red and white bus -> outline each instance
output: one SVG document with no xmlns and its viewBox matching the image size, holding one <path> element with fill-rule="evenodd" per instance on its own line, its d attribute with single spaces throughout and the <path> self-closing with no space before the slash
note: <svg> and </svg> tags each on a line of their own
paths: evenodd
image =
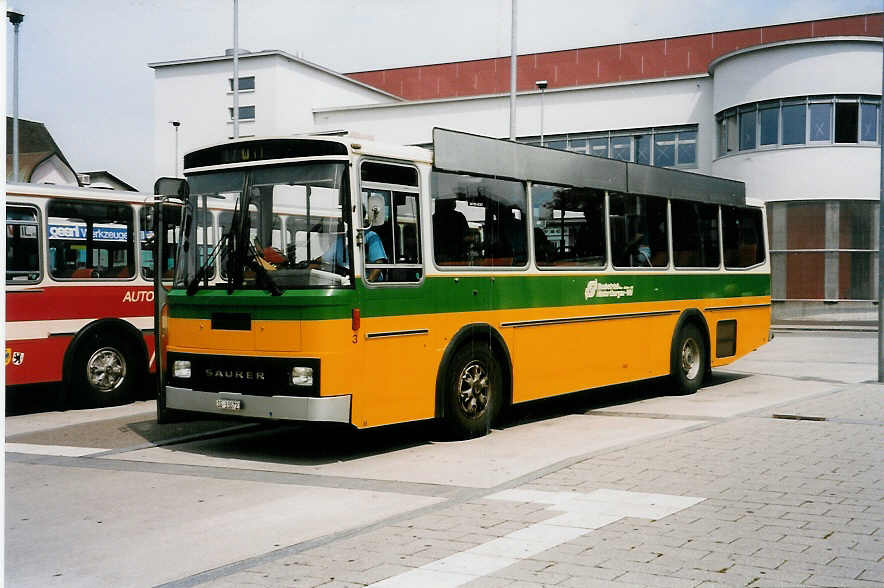
<svg viewBox="0 0 884 588">
<path fill-rule="evenodd" d="M 147 374 L 154 371 L 153 302 L 152 212 L 153 194 L 31 184 L 8 184 L 6 212 L 6 386 L 58 382 L 64 382 L 64 399 L 69 406 L 107 406 L 132 399 L 143 390 Z M 166 259 L 162 270 L 171 276 L 173 260 Z"/>
</svg>

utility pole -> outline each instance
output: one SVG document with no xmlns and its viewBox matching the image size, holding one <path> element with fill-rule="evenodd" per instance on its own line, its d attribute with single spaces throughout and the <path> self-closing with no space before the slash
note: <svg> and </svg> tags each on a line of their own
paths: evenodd
<svg viewBox="0 0 884 588">
<path fill-rule="evenodd" d="M 540 91 L 540 146 L 543 147 L 544 145 L 544 92 L 548 85 L 547 80 L 540 80 L 536 82 L 536 86 Z"/>
<path fill-rule="evenodd" d="M 19 29 L 24 17 L 22 13 L 11 11 L 7 11 L 7 17 L 14 27 L 14 40 L 13 105 L 13 182 L 20 182 L 19 171 Z"/>
<path fill-rule="evenodd" d="M 234 12 L 234 22 L 233 35 L 234 39 L 233 58 L 233 79 L 232 83 L 233 87 L 233 139 L 239 139 L 239 69 L 238 58 L 239 50 L 238 27 L 238 0 L 233 0 Z"/>
<path fill-rule="evenodd" d="M 878 120 L 878 139 L 881 146 L 880 163 L 879 224 L 878 239 L 878 357 L 878 383 L 884 383 L 884 41 L 882 41 L 882 97 L 879 105 Z"/>
<path fill-rule="evenodd" d="M 517 0 L 511 0 L 512 15 L 511 22 L 511 29 L 510 92 L 510 124 L 509 139 L 515 142 L 516 134 L 516 99 L 517 77 Z"/>
</svg>

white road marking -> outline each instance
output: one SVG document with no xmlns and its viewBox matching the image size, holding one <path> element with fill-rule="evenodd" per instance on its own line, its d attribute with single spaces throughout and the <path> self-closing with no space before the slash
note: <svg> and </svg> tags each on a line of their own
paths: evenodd
<svg viewBox="0 0 884 588">
<path fill-rule="evenodd" d="M 703 498 L 602 489 L 589 493 L 557 492 L 511 489 L 488 496 L 488 499 L 548 504 L 551 511 L 563 512 L 562 514 L 465 551 L 370 585 L 379 588 L 405 588 L 415 586 L 424 586 L 434 588 L 451 588 L 460 586 L 502 569 L 625 517 L 659 519 L 699 503 Z"/>
<path fill-rule="evenodd" d="M 97 448 L 66 446 L 50 445 L 43 445 L 20 443 L 7 443 L 5 445 L 5 451 L 9 453 L 17 453 L 64 457 L 80 457 L 92 454 L 108 451 L 106 448 Z"/>
</svg>

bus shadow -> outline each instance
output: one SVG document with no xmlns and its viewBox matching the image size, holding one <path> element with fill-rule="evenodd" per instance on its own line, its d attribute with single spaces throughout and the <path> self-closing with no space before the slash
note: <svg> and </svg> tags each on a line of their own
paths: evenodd
<svg viewBox="0 0 884 588">
<path fill-rule="evenodd" d="M 306 467 L 348 462 L 431 444 L 450 441 L 443 426 L 431 420 L 359 430 L 347 425 L 312 423 L 291 424 L 259 421 L 257 427 L 224 434 L 212 438 L 169 446 L 175 451 L 221 459 Z M 595 389 L 517 405 L 507 411 L 495 429 L 504 429 L 574 414 L 584 414 L 593 410 L 668 395 L 670 391 L 666 378 L 650 380 Z M 749 377 L 743 374 L 714 373 L 707 378 L 706 388 Z M 146 441 L 150 436 L 147 426 L 143 432 Z"/>
<path fill-rule="evenodd" d="M 667 377 L 646 380 L 592 389 L 556 397 L 528 402 L 511 407 L 503 420 L 496 428 L 505 429 L 525 424 L 569 415 L 582 414 L 595 410 L 661 397 L 672 395 L 670 384 Z M 712 372 L 696 394 L 703 394 L 704 389 L 749 377 L 749 374 Z"/>
</svg>

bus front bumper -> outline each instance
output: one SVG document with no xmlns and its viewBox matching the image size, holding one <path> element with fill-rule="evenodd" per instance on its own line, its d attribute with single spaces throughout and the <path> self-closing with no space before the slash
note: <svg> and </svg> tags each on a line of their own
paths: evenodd
<svg viewBox="0 0 884 588">
<path fill-rule="evenodd" d="M 166 386 L 166 407 L 172 409 L 233 416 L 267 418 L 287 420 L 350 423 L 351 395 L 325 397 L 257 396 L 223 392 L 204 392 L 180 387 Z"/>
</svg>

